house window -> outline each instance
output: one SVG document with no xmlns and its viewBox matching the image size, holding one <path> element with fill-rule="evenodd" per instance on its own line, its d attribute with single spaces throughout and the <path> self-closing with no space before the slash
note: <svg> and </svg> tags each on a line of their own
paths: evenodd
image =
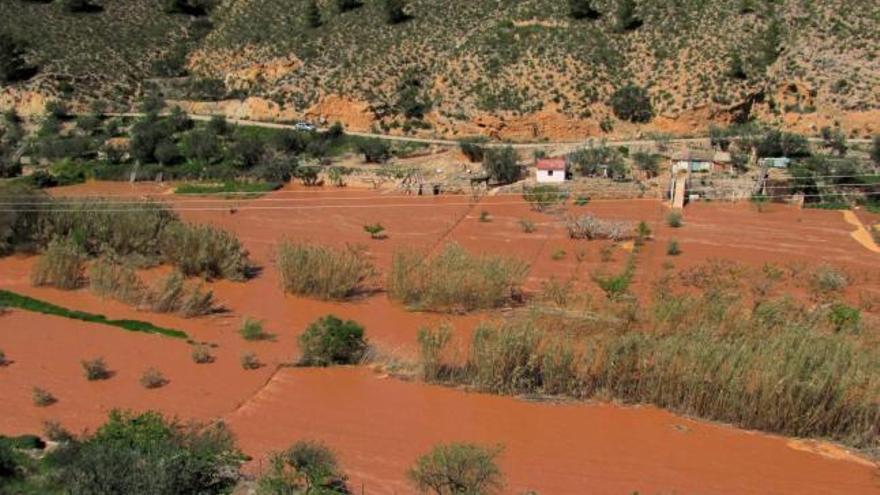
<svg viewBox="0 0 880 495">
<path fill-rule="evenodd" d="M 553 170 L 548 170 L 547 173 L 548 176 L 553 176 Z"/>
</svg>

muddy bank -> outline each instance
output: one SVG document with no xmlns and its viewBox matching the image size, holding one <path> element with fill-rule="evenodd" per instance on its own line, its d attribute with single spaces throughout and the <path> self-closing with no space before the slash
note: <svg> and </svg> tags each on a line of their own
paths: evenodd
<svg viewBox="0 0 880 495">
<path fill-rule="evenodd" d="M 500 461 L 508 482 L 505 493 L 521 493 L 527 489 L 549 494 L 699 493 L 704 494 L 878 494 L 880 486 L 875 467 L 849 459 L 834 459 L 830 454 L 842 455 L 834 448 L 826 457 L 806 450 L 802 444 L 795 449 L 784 439 L 686 419 L 652 407 L 625 408 L 611 405 L 534 403 L 383 378 L 363 369 L 289 369 L 279 372 L 263 390 L 234 413 L 224 416 L 249 453 L 260 456 L 250 468 L 259 472 L 267 452 L 281 449 L 299 438 L 320 439 L 339 451 L 354 488 L 375 494 L 413 493 L 404 476 L 408 467 L 435 443 L 447 441 L 468 441 L 505 446 Z"/>
</svg>

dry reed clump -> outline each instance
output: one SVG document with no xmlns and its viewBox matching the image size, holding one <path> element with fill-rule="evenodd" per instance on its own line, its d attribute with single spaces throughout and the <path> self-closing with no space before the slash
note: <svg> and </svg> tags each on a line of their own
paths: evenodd
<svg viewBox="0 0 880 495">
<path fill-rule="evenodd" d="M 81 287 L 84 281 L 85 256 L 77 243 L 72 238 L 57 238 L 50 241 L 44 253 L 35 264 L 31 271 L 31 283 L 35 286 L 50 286 L 66 290 L 72 290 Z"/>
<path fill-rule="evenodd" d="M 247 252 L 235 236 L 223 230 L 211 226 L 174 223 L 164 229 L 160 241 L 162 255 L 165 261 L 173 265 L 186 276 L 199 276 L 209 279 L 223 278 L 236 281 L 244 281 L 253 270 Z"/>
<path fill-rule="evenodd" d="M 854 447 L 872 449 L 880 448 L 880 351 L 832 329 L 826 319 L 786 298 L 761 302 L 752 310 L 745 309 L 738 294 L 727 291 L 711 291 L 700 296 L 665 295 L 654 301 L 637 328 L 612 323 L 582 332 L 570 332 L 562 325 L 532 315 L 478 328 L 472 338 L 469 355 L 463 364 L 441 359 L 449 339 L 440 330 L 422 330 L 419 340 L 425 380 L 450 382 L 500 394 L 559 394 L 577 398 L 596 397 L 651 404 L 690 414 L 752 428 L 795 436 L 829 438 Z"/>
<path fill-rule="evenodd" d="M 578 217 L 570 217 L 565 224 L 571 239 L 583 239 L 587 240 L 606 239 L 617 242 L 636 238 L 636 228 L 631 222 L 608 220 L 601 219 L 592 215 L 586 215 Z"/>
<path fill-rule="evenodd" d="M 91 267 L 89 271 L 89 283 L 91 291 L 100 297 L 107 297 L 136 306 L 142 304 L 148 292 L 145 286 L 131 266 L 116 263 L 99 258 Z"/>
<path fill-rule="evenodd" d="M 427 259 L 424 253 L 413 251 L 403 251 L 395 253 L 387 283 L 387 289 L 391 297 L 415 309 L 446 312 L 461 312 L 502 307 L 517 301 L 521 296 L 521 285 L 528 271 L 528 265 L 518 260 L 497 256 L 471 254 L 456 244 L 448 244 L 439 255 Z"/>
<path fill-rule="evenodd" d="M 145 302 L 152 311 L 160 313 L 178 313 L 187 318 L 201 316 L 214 313 L 220 310 L 214 299 L 212 291 L 204 291 L 202 284 L 193 284 L 187 287 L 183 275 L 179 272 L 173 272 L 168 277 L 159 281 L 155 288 L 147 293 Z"/>
<path fill-rule="evenodd" d="M 362 248 L 350 246 L 340 249 L 322 246 L 285 242 L 278 248 L 277 265 L 280 275 L 282 286 L 285 292 L 333 300 L 340 300 L 352 297 L 366 290 L 365 283 L 377 273 L 371 262 L 366 257 Z"/>
</svg>

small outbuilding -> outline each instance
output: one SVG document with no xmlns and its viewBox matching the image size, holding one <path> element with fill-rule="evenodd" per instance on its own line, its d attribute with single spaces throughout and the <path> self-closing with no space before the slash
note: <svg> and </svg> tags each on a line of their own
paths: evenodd
<svg viewBox="0 0 880 495">
<path fill-rule="evenodd" d="M 536 179 L 538 183 L 561 183 L 566 181 L 566 160 L 563 158 L 546 158 L 544 159 L 538 159 L 536 163 Z"/>
<path fill-rule="evenodd" d="M 768 157 L 759 159 L 759 166 L 766 168 L 773 168 L 784 169 L 788 168 L 791 162 L 790 158 L 784 157 Z"/>
<path fill-rule="evenodd" d="M 686 150 L 672 154 L 672 173 L 675 174 L 683 171 L 691 173 L 696 172 L 709 172 L 713 170 L 713 165 L 715 162 L 715 154 L 713 151 L 693 150 Z"/>
</svg>

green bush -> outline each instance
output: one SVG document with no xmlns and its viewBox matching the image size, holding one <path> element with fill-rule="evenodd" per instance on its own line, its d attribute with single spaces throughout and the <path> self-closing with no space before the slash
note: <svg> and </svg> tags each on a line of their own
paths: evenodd
<svg viewBox="0 0 880 495">
<path fill-rule="evenodd" d="M 502 474 L 496 463 L 501 448 L 488 448 L 473 444 L 460 443 L 436 445 L 430 452 L 419 457 L 408 473 L 410 480 L 421 493 L 432 493 L 436 495 L 468 494 L 473 495 L 486 495 L 500 492 L 503 486 Z"/>
<path fill-rule="evenodd" d="M 859 310 L 840 303 L 836 303 L 831 306 L 828 318 L 833 327 L 836 332 L 843 332 L 858 333 L 861 315 Z"/>
<path fill-rule="evenodd" d="M 459 143 L 460 151 L 467 157 L 470 162 L 475 163 L 482 162 L 484 158 L 485 150 L 478 140 L 464 140 Z"/>
<path fill-rule="evenodd" d="M 350 492 L 346 486 L 346 477 L 342 472 L 334 452 L 322 443 L 309 441 L 299 441 L 283 452 L 273 454 L 270 458 L 268 472 L 258 479 L 256 491 L 257 495 L 281 495 L 303 493 L 330 494 L 345 494 Z"/>
<path fill-rule="evenodd" d="M 386 141 L 377 139 L 364 139 L 359 141 L 358 142 L 357 147 L 360 153 L 364 154 L 364 160 L 368 163 L 383 163 L 387 161 L 391 158 L 391 147 Z"/>
<path fill-rule="evenodd" d="M 285 242 L 278 248 L 277 263 L 283 289 L 287 292 L 296 294 L 336 300 L 345 299 L 356 295 L 366 290 L 365 283 L 376 274 L 372 263 L 366 259 L 361 248 L 349 246 L 343 249 Z"/>
<path fill-rule="evenodd" d="M 385 228 L 379 223 L 364 225 L 364 231 L 370 234 L 371 238 L 378 240 L 387 238 L 387 234 L 384 234 Z"/>
<path fill-rule="evenodd" d="M 206 495 L 228 493 L 238 481 L 239 469 L 244 457 L 237 449 L 232 435 L 221 422 L 210 425 L 182 424 L 166 420 L 158 413 L 150 412 L 137 415 L 113 410 L 107 422 L 90 437 L 69 442 L 51 454 L 46 463 L 57 470 L 58 484 L 73 493 L 142 493 L 161 494 L 198 493 Z"/>
<path fill-rule="evenodd" d="M 426 254 L 414 251 L 401 251 L 394 254 L 390 273 L 387 282 L 387 289 L 391 298 L 415 309 L 449 312 L 496 308 L 516 302 L 521 296 L 520 286 L 528 271 L 528 265 L 520 261 L 499 256 L 474 256 L 455 244 L 449 244 L 437 255 L 426 259 Z"/>
<path fill-rule="evenodd" d="M 245 318 L 239 331 L 240 335 L 246 340 L 251 341 L 256 341 L 265 340 L 271 337 L 271 335 L 264 331 L 262 322 L 260 321 L 249 318 Z"/>
<path fill-rule="evenodd" d="M 670 211 L 666 216 L 666 221 L 667 225 L 673 228 L 679 228 L 683 226 L 683 217 L 681 213 L 677 211 Z"/>
<path fill-rule="evenodd" d="M 305 366 L 323 366 L 357 364 L 362 360 L 367 349 L 367 342 L 364 336 L 364 328 L 352 320 L 344 321 L 332 315 L 328 315 L 310 324 L 306 330 L 299 338 L 299 344 L 302 355 L 298 364 Z"/>
<path fill-rule="evenodd" d="M 66 290 L 72 290 L 81 287 L 84 281 L 85 257 L 78 245 L 73 239 L 56 239 L 50 242 L 45 252 L 34 265 L 31 271 L 31 283 L 35 286 L 50 286 Z"/>
<path fill-rule="evenodd" d="M 677 240 L 672 239 L 667 245 L 667 255 L 672 256 L 677 256 L 681 254 L 681 250 Z"/>
</svg>

